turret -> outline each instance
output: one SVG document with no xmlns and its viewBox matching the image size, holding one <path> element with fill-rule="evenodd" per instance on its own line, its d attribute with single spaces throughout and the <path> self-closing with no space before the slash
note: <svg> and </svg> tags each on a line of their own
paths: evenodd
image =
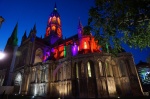
<svg viewBox="0 0 150 99">
<path fill-rule="evenodd" d="M 36 26 L 35 24 L 32 30 L 31 28 L 31 30 L 29 34 L 28 39 L 29 37 L 32 42 L 33 42 L 36 36 L 36 31 L 37 33 Z"/>
<path fill-rule="evenodd" d="M 83 27 L 79 18 L 78 30 L 78 38 L 80 39 L 82 37 L 83 33 Z"/>
<path fill-rule="evenodd" d="M 23 34 L 21 44 L 27 39 L 26 32 L 25 30 L 24 36 Z"/>
<path fill-rule="evenodd" d="M 60 16 L 57 10 L 56 3 L 55 4 L 54 9 L 50 16 L 48 20 L 48 22 L 46 30 L 45 38 L 47 38 L 48 39 L 50 44 L 54 44 L 57 40 L 62 38 L 62 34 L 61 23 Z"/>
</svg>

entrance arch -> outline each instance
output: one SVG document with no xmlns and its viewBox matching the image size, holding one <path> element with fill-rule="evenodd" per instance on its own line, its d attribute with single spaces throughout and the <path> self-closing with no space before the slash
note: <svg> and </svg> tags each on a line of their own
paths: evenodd
<svg viewBox="0 0 150 99">
<path fill-rule="evenodd" d="M 20 94 L 21 90 L 22 80 L 22 75 L 19 71 L 15 76 L 14 83 L 14 93 L 16 94 Z"/>
</svg>

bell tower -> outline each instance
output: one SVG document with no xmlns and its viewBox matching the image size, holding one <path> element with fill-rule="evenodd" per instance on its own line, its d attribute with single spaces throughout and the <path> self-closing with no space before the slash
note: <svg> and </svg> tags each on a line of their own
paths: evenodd
<svg viewBox="0 0 150 99">
<path fill-rule="evenodd" d="M 52 44 L 54 44 L 57 40 L 62 38 L 62 34 L 61 23 L 60 16 L 57 10 L 56 3 L 55 4 L 54 9 L 50 16 L 48 20 L 46 31 L 45 36 L 46 39 L 49 39 L 49 43 Z"/>
</svg>

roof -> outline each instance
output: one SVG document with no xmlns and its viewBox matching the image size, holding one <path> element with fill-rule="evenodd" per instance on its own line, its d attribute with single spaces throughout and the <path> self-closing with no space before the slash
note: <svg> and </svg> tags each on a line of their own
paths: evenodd
<svg viewBox="0 0 150 99">
<path fill-rule="evenodd" d="M 145 66 L 149 66 L 150 68 L 150 64 L 149 63 L 140 61 L 136 66 L 138 67 Z"/>
</svg>

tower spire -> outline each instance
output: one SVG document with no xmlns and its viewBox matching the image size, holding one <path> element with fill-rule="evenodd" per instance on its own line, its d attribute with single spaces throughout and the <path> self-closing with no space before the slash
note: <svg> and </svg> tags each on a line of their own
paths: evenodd
<svg viewBox="0 0 150 99">
<path fill-rule="evenodd" d="M 62 34 L 61 23 L 60 16 L 57 10 L 56 4 L 55 2 L 54 9 L 50 15 L 50 17 L 49 17 L 47 26 L 46 30 L 45 37 L 49 43 L 50 42 L 52 44 L 54 44 L 58 39 L 62 39 Z"/>
<path fill-rule="evenodd" d="M 56 3 L 55 1 L 54 9 L 56 12 L 57 8 Z"/>
<path fill-rule="evenodd" d="M 7 45 L 11 45 L 16 46 L 18 43 L 17 33 L 18 29 L 18 22 L 17 22 L 13 31 L 10 37 L 7 42 Z"/>
<path fill-rule="evenodd" d="M 83 28 L 82 24 L 80 20 L 80 18 L 79 18 L 78 31 L 78 37 L 81 38 L 83 34 Z"/>
<path fill-rule="evenodd" d="M 79 16 L 79 21 L 78 28 L 83 28 L 80 18 Z"/>
<path fill-rule="evenodd" d="M 35 22 L 33 29 L 34 32 L 36 32 L 36 24 Z"/>
</svg>

